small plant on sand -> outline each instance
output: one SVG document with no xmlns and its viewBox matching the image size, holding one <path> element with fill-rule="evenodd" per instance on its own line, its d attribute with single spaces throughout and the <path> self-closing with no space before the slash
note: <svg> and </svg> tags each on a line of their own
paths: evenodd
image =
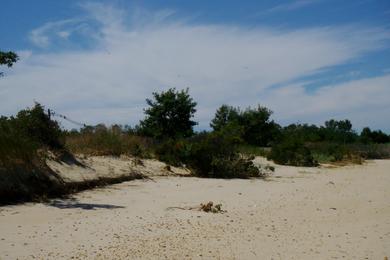
<svg viewBox="0 0 390 260">
<path fill-rule="evenodd" d="M 222 210 L 222 204 L 218 204 L 214 205 L 215 204 L 211 201 L 208 201 L 210 202 L 204 204 L 202 203 L 200 204 L 200 208 L 199 210 L 201 211 L 215 213 L 221 213 L 226 211 Z"/>
</svg>

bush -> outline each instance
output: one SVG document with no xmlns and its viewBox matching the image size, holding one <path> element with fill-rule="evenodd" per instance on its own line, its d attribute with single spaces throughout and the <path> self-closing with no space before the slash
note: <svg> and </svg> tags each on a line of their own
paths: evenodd
<svg viewBox="0 0 390 260">
<path fill-rule="evenodd" d="M 192 145 L 187 141 L 183 139 L 177 140 L 172 139 L 168 139 L 158 144 L 155 150 L 156 155 L 158 160 L 165 162 L 170 165 L 177 166 L 181 166 L 187 162 L 191 156 L 192 149 Z"/>
<path fill-rule="evenodd" d="M 273 146 L 270 153 L 267 158 L 272 159 L 275 163 L 285 165 L 311 167 L 319 165 L 314 159 L 309 149 L 304 145 L 302 141 L 293 137 L 285 138 L 282 142 L 277 144 Z"/>
<path fill-rule="evenodd" d="M 64 146 L 62 135 L 62 131 L 57 121 L 51 120 L 50 116 L 44 112 L 44 107 L 37 102 L 34 107 L 30 109 L 21 110 L 17 115 L 15 119 L 11 118 L 14 124 L 14 131 L 17 129 L 21 134 L 38 143 L 43 146 L 53 149 L 62 149 Z"/>
<path fill-rule="evenodd" d="M 240 139 L 235 136 L 222 131 L 208 133 L 201 133 L 190 139 L 184 140 L 169 140 L 161 144 L 156 151 L 157 157 L 161 160 L 174 165 L 185 165 L 193 171 L 194 175 L 201 177 L 218 178 L 237 178 L 264 177 L 265 175 L 261 170 L 252 163 L 253 157 L 243 156 L 238 153 L 238 146 Z"/>
<path fill-rule="evenodd" d="M 18 200 L 31 200 L 56 194 L 62 194 L 63 190 L 62 179 L 49 169 L 45 163 L 46 153 L 48 149 L 56 151 L 61 151 L 63 147 L 62 140 L 62 132 L 57 122 L 51 120 L 49 116 L 45 114 L 42 106 L 37 104 L 31 109 L 26 109 L 19 112 L 16 117 L 0 117 L 0 204 L 9 203 Z"/>
<path fill-rule="evenodd" d="M 16 117 L 0 117 L 0 164 L 4 167 L 11 167 L 12 165 L 21 163 L 28 164 L 41 158 L 44 154 L 42 151 L 46 149 L 63 149 L 62 132 L 57 122 L 50 119 L 50 118 L 44 111 L 43 106 L 36 104 L 33 108 L 20 111 Z M 41 153 L 37 153 L 39 149 Z"/>
</svg>

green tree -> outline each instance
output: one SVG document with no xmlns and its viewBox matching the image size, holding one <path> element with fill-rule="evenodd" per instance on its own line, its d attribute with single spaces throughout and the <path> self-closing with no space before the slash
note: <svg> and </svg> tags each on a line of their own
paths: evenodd
<svg viewBox="0 0 390 260">
<path fill-rule="evenodd" d="M 390 142 L 390 137 L 384 133 L 380 130 L 370 131 L 372 130 L 368 127 L 364 127 L 360 135 L 360 140 L 364 143 L 386 143 Z"/>
<path fill-rule="evenodd" d="M 19 58 L 17 54 L 13 52 L 6 52 L 0 51 L 0 65 L 6 65 L 8 67 L 12 67 L 12 66 Z M 3 72 L 0 72 L 0 76 L 4 75 L 3 74 Z"/>
<path fill-rule="evenodd" d="M 269 119 L 273 112 L 267 108 L 259 105 L 257 108 L 253 109 L 249 108 L 244 111 L 241 116 L 242 123 L 240 124 L 244 126 L 244 134 L 243 139 L 249 144 L 260 146 L 269 146 L 272 141 L 274 141 L 279 131 L 279 126 L 272 120 Z"/>
<path fill-rule="evenodd" d="M 356 138 L 357 136 L 352 129 L 352 124 L 349 119 L 341 120 L 336 120 L 332 119 L 325 122 L 325 128 L 321 128 L 324 133 L 326 141 L 333 141 L 341 143 L 349 143 L 353 142 Z"/>
<path fill-rule="evenodd" d="M 272 111 L 265 107 L 259 106 L 254 109 L 250 108 L 250 107 L 243 111 L 238 108 L 226 105 L 222 105 L 217 111 L 214 118 L 210 124 L 214 131 L 219 131 L 227 126 L 231 129 L 236 128 L 236 131 L 242 132 L 241 138 L 248 144 L 260 146 L 267 146 L 276 139 L 280 131 L 280 127 L 273 121 L 269 119 L 272 114 Z"/>
<path fill-rule="evenodd" d="M 233 122 L 234 122 L 238 123 L 240 115 L 240 112 L 238 108 L 235 108 L 231 106 L 223 104 L 220 108 L 217 109 L 214 119 L 211 121 L 210 125 L 213 129 L 214 131 L 218 131 L 225 127 Z"/>
<path fill-rule="evenodd" d="M 146 115 L 145 119 L 140 122 L 139 133 L 159 139 L 168 138 L 175 138 L 188 137 L 193 135 L 193 126 L 197 124 L 197 123 L 191 120 L 196 112 L 195 106 L 198 104 L 190 97 L 188 88 L 185 90 L 178 91 L 174 88 L 170 88 L 169 90 L 159 93 L 153 92 L 153 99 L 145 99 L 150 108 L 145 109 L 144 111 Z"/>
</svg>

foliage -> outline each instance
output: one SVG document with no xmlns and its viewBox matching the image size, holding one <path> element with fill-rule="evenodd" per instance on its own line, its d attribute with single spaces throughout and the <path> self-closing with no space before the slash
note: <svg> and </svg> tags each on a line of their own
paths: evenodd
<svg viewBox="0 0 390 260">
<path fill-rule="evenodd" d="M 250 145 L 243 144 L 238 147 L 239 153 L 250 156 L 256 156 L 267 157 L 270 151 L 270 148 L 266 147 L 261 147 Z"/>
<path fill-rule="evenodd" d="M 38 160 L 42 156 L 38 153 L 38 149 L 43 149 L 47 148 L 52 149 L 63 149 L 62 132 L 57 122 L 51 120 L 48 115 L 44 112 L 43 106 L 36 104 L 33 108 L 20 111 L 15 117 L 0 117 L 0 163 L 3 165 L 12 165 L 16 163 L 26 163 L 28 164 Z"/>
<path fill-rule="evenodd" d="M 235 136 L 223 131 L 217 131 L 219 132 L 205 133 L 196 137 L 193 141 L 193 146 L 191 156 L 188 162 L 189 167 L 193 169 L 196 175 L 203 177 L 222 178 L 238 178 L 259 177 L 263 177 L 259 169 L 253 165 L 252 158 L 241 156 L 238 152 L 237 147 L 239 139 Z"/>
<path fill-rule="evenodd" d="M 279 126 L 269 118 L 273 112 L 265 107 L 259 106 L 257 108 L 253 109 L 249 107 L 243 111 L 238 108 L 226 105 L 222 105 L 217 111 L 213 120 L 212 120 L 210 125 L 214 131 L 218 131 L 228 126 L 232 129 L 235 128 L 236 130 L 241 132 L 241 137 L 244 141 L 247 144 L 259 146 L 268 146 L 279 136 Z"/>
<path fill-rule="evenodd" d="M 372 131 L 371 130 L 369 127 L 364 127 L 360 135 L 361 142 L 366 144 L 369 143 L 389 143 L 390 141 L 390 136 L 387 135 L 380 130 Z"/>
<path fill-rule="evenodd" d="M 33 200 L 37 197 L 43 197 L 63 193 L 63 188 L 60 178 L 48 168 L 45 162 L 46 154 L 46 149 L 55 150 L 62 150 L 61 130 L 56 122 L 51 120 L 48 115 L 44 113 L 44 109 L 40 104 L 36 104 L 33 108 L 20 111 L 15 117 L 0 117 L 0 204 L 4 203 L 8 203 L 15 200 Z"/>
<path fill-rule="evenodd" d="M 49 147 L 53 149 L 60 149 L 64 146 L 62 138 L 62 131 L 57 121 L 51 120 L 49 115 L 45 113 L 43 106 L 38 103 L 36 103 L 34 107 L 30 109 L 25 109 L 18 112 L 14 121 L 17 129 L 22 132 L 23 135 L 27 136 L 38 143 Z"/>
<path fill-rule="evenodd" d="M 230 106 L 224 104 L 224 105 L 217 109 L 215 116 L 212 120 L 210 124 L 214 131 L 219 131 L 221 130 L 229 124 L 231 125 L 235 123 L 238 125 L 240 116 L 240 110 L 241 109 Z"/>
<path fill-rule="evenodd" d="M 12 67 L 13 64 L 16 63 L 19 58 L 17 54 L 13 52 L 6 52 L 0 51 L 0 65 L 6 65 L 8 67 Z M 4 75 L 2 74 L 4 73 L 0 72 L 0 76 Z"/>
<path fill-rule="evenodd" d="M 274 145 L 271 150 L 267 158 L 272 160 L 276 163 L 284 165 L 300 166 L 311 167 L 319 165 L 314 159 L 312 155 L 310 150 L 306 147 L 303 142 L 296 137 L 287 136 L 279 143 Z"/>
<path fill-rule="evenodd" d="M 28 164 L 38 157 L 37 150 L 39 146 L 36 142 L 27 136 L 22 133 L 15 125 L 15 119 L 9 119 L 5 117 L 1 117 L 0 120 L 0 166 L 6 167 L 10 167 L 16 163 L 24 162 Z"/>
<path fill-rule="evenodd" d="M 186 140 L 182 139 L 177 140 L 171 139 L 167 139 L 158 144 L 155 150 L 156 155 L 159 160 L 171 165 L 176 166 L 181 166 L 187 162 L 191 155 L 192 144 Z"/>
<path fill-rule="evenodd" d="M 241 139 L 227 131 L 222 130 L 209 133 L 204 132 L 186 140 L 171 140 L 159 149 L 157 151 L 158 158 L 169 163 L 184 164 L 192 170 L 195 175 L 200 177 L 221 178 L 237 178 L 264 177 L 264 173 L 257 167 L 252 162 L 253 157 L 244 156 L 239 154 L 237 149 Z"/>
<path fill-rule="evenodd" d="M 191 119 L 196 111 L 196 104 L 190 96 L 188 89 L 179 91 L 174 88 L 172 88 L 167 91 L 160 93 L 153 92 L 153 99 L 147 99 L 146 101 L 149 107 L 145 110 L 146 118 L 141 122 L 138 130 L 141 134 L 159 139 L 170 138 L 174 139 L 179 138 L 188 137 L 193 135 L 193 126 L 198 124 Z"/>
<path fill-rule="evenodd" d="M 332 119 L 325 122 L 325 127 L 323 130 L 325 134 L 325 140 L 333 142 L 343 143 L 343 144 L 347 143 L 351 143 L 355 141 L 356 141 L 357 137 L 356 133 L 353 132 L 352 128 L 352 124 L 348 119 L 342 120 L 337 121 L 337 120 Z"/>
</svg>

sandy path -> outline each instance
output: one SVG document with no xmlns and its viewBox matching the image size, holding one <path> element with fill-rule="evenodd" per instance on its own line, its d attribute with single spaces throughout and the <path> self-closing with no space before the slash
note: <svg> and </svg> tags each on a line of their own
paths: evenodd
<svg viewBox="0 0 390 260">
<path fill-rule="evenodd" d="M 63 258 L 116 259 L 266 259 L 382 259 L 390 254 L 390 161 L 373 161 L 361 166 L 346 167 L 339 169 L 307 169 L 288 167 L 277 167 L 275 174 L 269 181 L 255 180 L 219 180 L 182 177 L 157 177 L 152 181 L 140 180 L 128 182 L 101 189 L 80 193 L 71 200 L 54 201 L 51 205 L 39 204 L 27 204 L 0 208 L 0 259 L 59 259 Z M 210 200 L 222 204 L 227 213 L 217 214 L 177 209 L 167 210 L 168 207 L 182 206 L 193 206 Z"/>
</svg>

